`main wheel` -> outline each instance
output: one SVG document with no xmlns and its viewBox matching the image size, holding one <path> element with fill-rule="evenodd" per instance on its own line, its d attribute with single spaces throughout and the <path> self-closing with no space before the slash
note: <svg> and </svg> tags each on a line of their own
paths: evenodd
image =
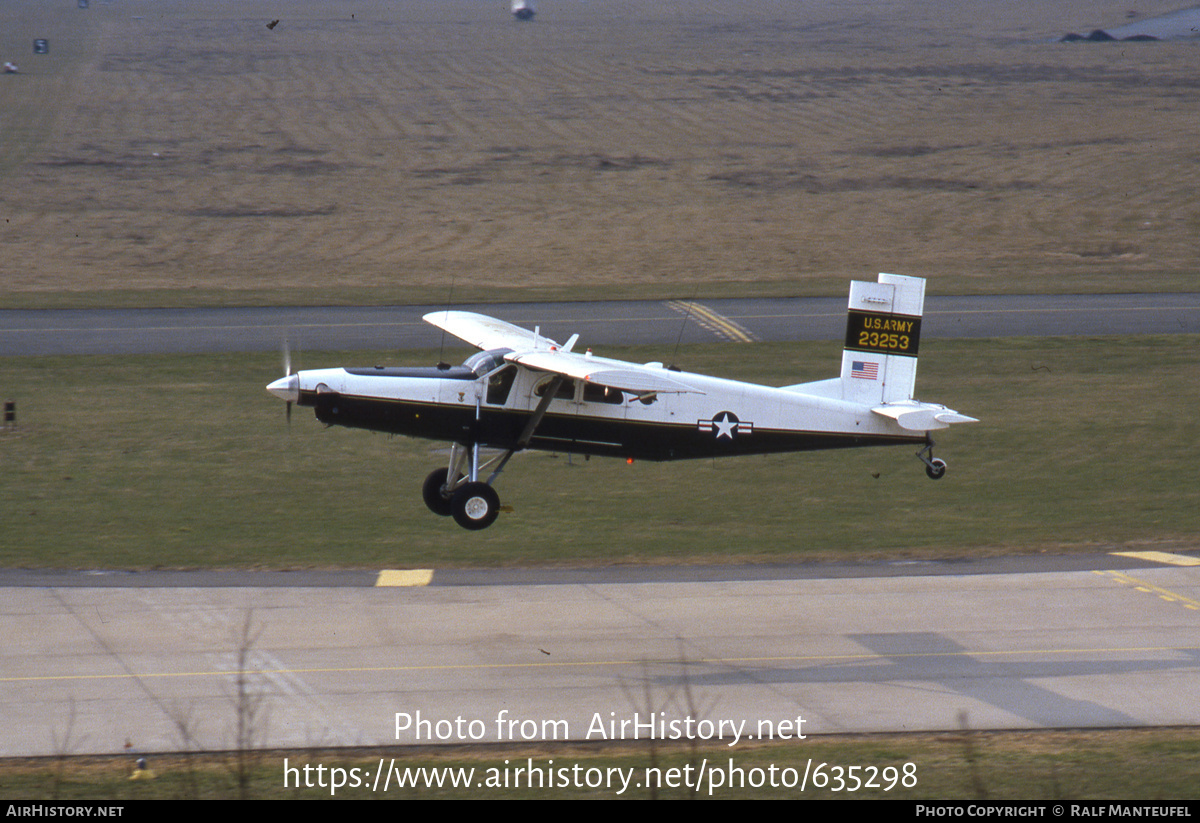
<svg viewBox="0 0 1200 823">
<path fill-rule="evenodd" d="M 447 495 L 444 490 L 449 472 L 447 468 L 441 468 L 430 473 L 424 482 L 422 491 L 424 502 L 431 511 L 440 516 L 449 516 L 453 514 L 452 495 Z"/>
<path fill-rule="evenodd" d="M 454 495 L 452 501 L 453 517 L 458 524 L 467 530 L 480 530 L 492 525 L 499 513 L 499 498 L 494 489 L 484 482 L 472 482 L 464 485 Z"/>
<path fill-rule="evenodd" d="M 945 474 L 947 467 L 946 462 L 940 459 L 934 458 L 930 462 L 926 467 L 926 472 L 929 478 L 934 480 L 941 479 Z"/>
</svg>

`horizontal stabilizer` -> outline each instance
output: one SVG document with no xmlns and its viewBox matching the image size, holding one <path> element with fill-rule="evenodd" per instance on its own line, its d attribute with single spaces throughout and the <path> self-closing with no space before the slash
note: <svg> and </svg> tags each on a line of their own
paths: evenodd
<svg viewBox="0 0 1200 823">
<path fill-rule="evenodd" d="M 977 419 L 964 415 L 940 405 L 914 402 L 881 405 L 873 408 L 872 412 L 895 420 L 904 429 L 914 431 L 926 431 L 947 428 L 950 424 L 977 422 Z"/>
<path fill-rule="evenodd" d="M 950 424 L 979 422 L 977 418 L 970 417 L 951 410 L 946 411 L 935 415 L 935 419 L 941 423 Z"/>
</svg>

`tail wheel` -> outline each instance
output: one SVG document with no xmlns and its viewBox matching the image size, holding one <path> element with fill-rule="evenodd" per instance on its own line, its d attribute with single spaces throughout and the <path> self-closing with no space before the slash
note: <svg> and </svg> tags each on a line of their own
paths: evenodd
<svg viewBox="0 0 1200 823">
<path fill-rule="evenodd" d="M 940 479 L 944 476 L 947 468 L 946 462 L 937 458 L 930 460 L 926 467 L 926 472 L 928 477 L 935 480 Z"/>
<path fill-rule="evenodd" d="M 492 487 L 482 482 L 472 482 L 464 485 L 455 493 L 451 502 L 453 517 L 458 524 L 467 530 L 481 530 L 491 525 L 499 515 L 499 496 Z"/>
<path fill-rule="evenodd" d="M 424 502 L 431 511 L 440 516 L 449 516 L 453 515 L 452 495 L 447 494 L 445 490 L 449 473 L 448 468 L 440 468 L 430 473 L 424 482 L 422 491 Z"/>
</svg>

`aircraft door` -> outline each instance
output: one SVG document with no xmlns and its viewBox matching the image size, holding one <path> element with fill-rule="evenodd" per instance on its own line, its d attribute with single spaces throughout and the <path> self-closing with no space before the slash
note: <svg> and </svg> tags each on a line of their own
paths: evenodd
<svg viewBox="0 0 1200 823">
<path fill-rule="evenodd" d="M 511 365 L 494 372 L 489 376 L 485 394 L 485 402 L 492 406 L 504 406 L 508 404 L 517 372 L 517 367 Z"/>
</svg>

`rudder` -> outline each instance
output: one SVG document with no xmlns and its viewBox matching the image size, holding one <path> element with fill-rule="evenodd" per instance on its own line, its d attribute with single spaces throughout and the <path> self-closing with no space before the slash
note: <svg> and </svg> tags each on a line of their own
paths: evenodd
<svg viewBox="0 0 1200 823">
<path fill-rule="evenodd" d="M 914 391 L 925 285 L 925 278 L 879 273 L 878 282 L 852 281 L 848 305 L 848 314 L 841 375 L 842 396 L 845 400 L 872 405 L 912 400 Z"/>
</svg>

